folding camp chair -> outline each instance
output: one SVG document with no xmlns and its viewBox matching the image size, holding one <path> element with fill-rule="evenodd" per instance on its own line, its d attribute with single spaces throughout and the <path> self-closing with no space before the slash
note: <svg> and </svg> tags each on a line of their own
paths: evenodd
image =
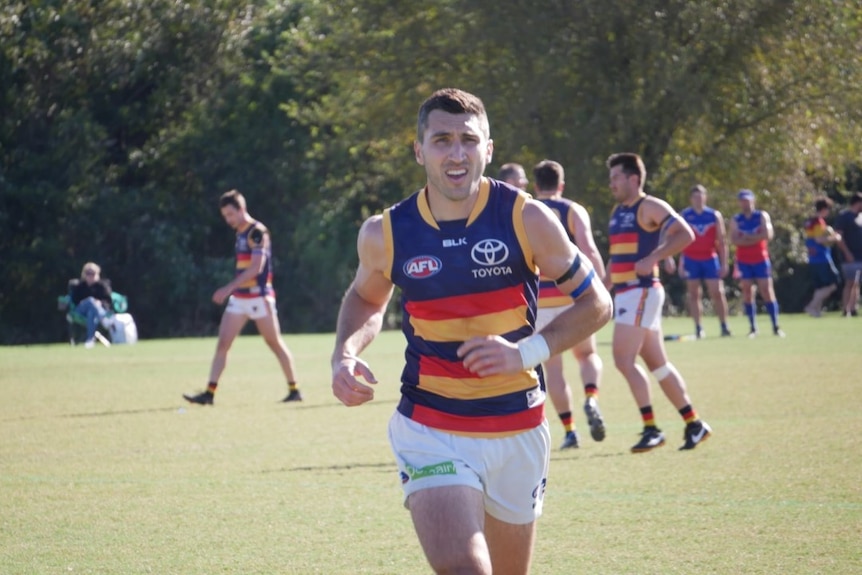
<svg viewBox="0 0 862 575">
<path fill-rule="evenodd" d="M 77 333 L 86 329 L 86 317 L 79 312 L 72 300 L 71 293 L 73 288 L 81 281 L 77 279 L 73 279 L 69 281 L 67 294 L 62 296 L 58 296 L 57 301 L 58 310 L 66 312 L 65 316 L 68 328 L 69 340 L 71 345 L 76 345 L 77 337 Z M 106 310 L 108 317 L 112 317 L 118 314 L 126 314 L 128 307 L 128 301 L 127 297 L 116 292 L 111 292 L 111 298 L 112 302 L 111 309 Z M 107 329 L 109 337 L 107 337 L 98 330 L 106 328 L 97 324 L 96 339 L 108 348 L 111 344 L 111 333 Z"/>
</svg>

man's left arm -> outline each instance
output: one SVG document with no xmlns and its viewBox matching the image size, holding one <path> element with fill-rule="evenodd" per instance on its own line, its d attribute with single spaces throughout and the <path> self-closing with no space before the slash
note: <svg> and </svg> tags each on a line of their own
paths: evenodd
<svg viewBox="0 0 862 575">
<path fill-rule="evenodd" d="M 769 214 L 765 211 L 761 211 L 761 225 L 759 228 L 757 233 L 753 237 L 757 238 L 758 242 L 760 239 L 770 241 L 774 238 L 774 231 Z"/>
<path fill-rule="evenodd" d="M 729 270 L 728 257 L 729 251 L 728 246 L 727 235 L 724 218 L 718 210 L 715 210 L 716 226 L 715 248 L 719 258 L 720 268 L 720 278 L 726 277 Z"/>
<path fill-rule="evenodd" d="M 589 261 L 568 238 L 558 218 L 542 203 L 527 200 L 523 210 L 524 225 L 529 245 L 533 253 L 533 263 L 547 277 L 556 278 L 557 287 L 574 298 L 577 304 L 569 307 L 542 330 L 515 343 L 508 342 L 498 335 L 472 338 L 460 346 L 458 353 L 467 369 L 481 377 L 527 370 L 543 362 L 550 357 L 571 348 L 597 331 L 610 320 L 612 313 L 612 299 Z"/>
<path fill-rule="evenodd" d="M 656 198 L 651 198 L 643 204 L 645 223 L 662 229 L 659 242 L 654 250 L 635 264 L 635 272 L 639 275 L 650 275 L 658 262 L 679 253 L 694 240 L 694 233 L 686 221 L 667 203 Z"/>
<path fill-rule="evenodd" d="M 250 245 L 253 251 L 248 267 L 226 284 L 218 289 L 213 295 L 213 301 L 218 304 L 222 304 L 237 289 L 248 281 L 253 279 L 263 271 L 266 263 L 266 251 L 270 244 L 269 233 L 256 228 L 249 235 Z"/>
</svg>

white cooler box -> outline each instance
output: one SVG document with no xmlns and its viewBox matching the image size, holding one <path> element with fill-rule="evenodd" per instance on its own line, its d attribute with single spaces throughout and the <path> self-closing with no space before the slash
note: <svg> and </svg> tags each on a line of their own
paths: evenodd
<svg viewBox="0 0 862 575">
<path fill-rule="evenodd" d="M 133 344 L 137 342 L 138 336 L 135 322 L 130 313 L 118 313 L 113 316 L 114 323 L 110 330 L 111 336 L 111 343 L 116 344 Z"/>
</svg>

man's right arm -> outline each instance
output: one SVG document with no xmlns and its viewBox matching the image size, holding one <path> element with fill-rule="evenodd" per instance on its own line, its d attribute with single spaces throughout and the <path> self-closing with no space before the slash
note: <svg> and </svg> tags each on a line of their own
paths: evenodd
<svg viewBox="0 0 862 575">
<path fill-rule="evenodd" d="M 357 357 L 371 342 L 381 330 L 384 315 L 393 291 L 393 283 L 383 275 L 388 261 L 382 223 L 382 216 L 373 216 L 364 223 L 359 233 L 357 244 L 359 263 L 355 277 L 343 298 L 337 322 L 336 340 L 332 358 L 333 379 L 332 384 L 334 395 L 347 406 L 357 405 L 373 399 L 373 389 L 357 380 L 358 375 L 372 383 L 376 382 L 370 368 Z"/>
</svg>

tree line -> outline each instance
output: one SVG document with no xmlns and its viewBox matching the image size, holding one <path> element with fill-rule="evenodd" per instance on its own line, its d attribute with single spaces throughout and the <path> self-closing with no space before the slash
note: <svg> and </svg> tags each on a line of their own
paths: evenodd
<svg viewBox="0 0 862 575">
<path fill-rule="evenodd" d="M 61 341 L 66 329 L 54 303 L 86 261 L 98 262 L 117 290 L 127 295 L 143 338 L 214 334 L 221 311 L 209 301 L 213 290 L 231 276 L 233 235 L 220 219 L 216 200 L 222 192 L 236 187 L 248 197 L 250 212 L 272 229 L 280 319 L 286 332 L 332 331 L 340 299 L 356 267 L 355 235 L 363 219 L 421 187 L 423 174 L 411 157 L 416 109 L 433 89 L 455 85 L 480 95 L 487 105 L 495 147 L 495 166 L 512 160 L 529 167 L 545 157 L 560 161 L 566 169 L 566 194 L 589 207 L 602 250 L 611 202 L 603 160 L 614 151 L 636 151 L 646 160 L 649 190 L 681 209 L 694 182 L 708 186 L 712 203 L 727 215 L 735 211 L 735 190 L 744 187 L 757 191 L 759 206 L 771 212 L 778 236 L 773 245 L 779 299 L 787 310 L 802 305 L 804 254 L 799 228 L 815 194 L 828 194 L 840 202 L 847 191 L 861 189 L 862 95 L 855 84 L 862 71 L 862 3 L 825 0 L 650 0 L 634 3 L 623 0 L 444 0 L 426 4 L 400 0 L 225 0 L 163 0 L 0 1 L 0 344 Z"/>
</svg>

